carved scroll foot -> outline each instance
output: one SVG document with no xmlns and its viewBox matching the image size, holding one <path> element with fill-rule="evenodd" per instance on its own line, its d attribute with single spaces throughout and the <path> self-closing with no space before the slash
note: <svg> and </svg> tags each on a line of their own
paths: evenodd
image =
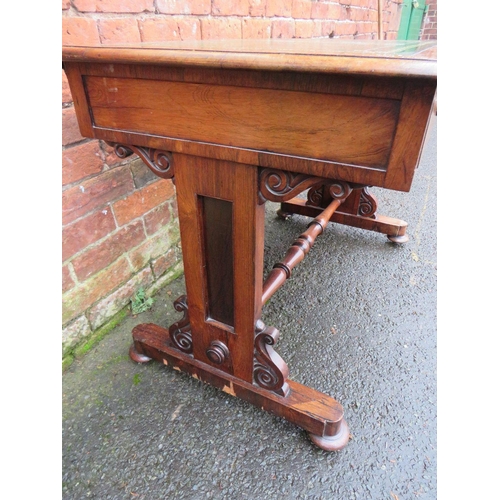
<svg viewBox="0 0 500 500">
<path fill-rule="evenodd" d="M 339 426 L 336 434 L 332 436 L 323 436 L 315 435 L 309 432 L 309 436 L 312 442 L 320 448 L 326 451 L 337 451 L 345 447 L 349 439 L 349 428 L 345 419 L 342 419 Z"/>
</svg>

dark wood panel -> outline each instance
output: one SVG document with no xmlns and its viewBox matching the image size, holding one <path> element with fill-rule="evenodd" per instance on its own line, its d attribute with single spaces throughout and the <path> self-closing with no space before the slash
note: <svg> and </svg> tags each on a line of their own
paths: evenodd
<svg viewBox="0 0 500 500">
<path fill-rule="evenodd" d="M 234 295 L 233 252 L 233 211 L 231 202 L 201 195 L 199 199 L 199 208 L 202 213 L 206 266 L 208 300 L 207 307 L 209 317 L 230 326 L 234 326 Z"/>
</svg>

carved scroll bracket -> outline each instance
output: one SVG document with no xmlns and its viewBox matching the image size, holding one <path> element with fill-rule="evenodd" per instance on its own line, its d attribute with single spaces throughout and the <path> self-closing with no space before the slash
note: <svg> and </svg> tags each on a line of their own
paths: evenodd
<svg viewBox="0 0 500 500">
<path fill-rule="evenodd" d="M 325 196 L 329 196 L 329 200 L 336 199 L 345 199 L 346 191 L 363 187 L 360 185 L 337 180 L 318 177 L 288 171 L 266 168 L 260 170 L 259 181 L 259 201 L 262 205 L 265 201 L 280 202 L 284 202 L 293 198 L 305 190 L 309 189 L 308 198 L 308 204 L 316 206 L 320 206 Z"/>
<path fill-rule="evenodd" d="M 370 193 L 367 186 L 351 184 L 354 192 L 353 194 L 354 198 L 351 204 L 347 203 L 347 205 L 354 205 L 349 209 L 349 213 L 364 217 L 376 218 L 377 205 L 377 201 L 374 195 Z M 307 205 L 322 208 L 320 207 L 325 207 L 330 203 L 332 199 L 330 186 L 323 181 L 312 186 L 309 190 L 307 196 Z"/>
<path fill-rule="evenodd" d="M 174 175 L 173 160 L 172 155 L 170 152 L 152 148 L 107 142 L 110 146 L 114 148 L 115 154 L 120 158 L 126 158 L 134 153 L 137 154 L 150 169 L 154 173 L 158 176 L 165 179 L 173 179 Z"/>
<path fill-rule="evenodd" d="M 260 171 L 259 182 L 259 203 L 262 204 L 268 200 L 274 202 L 281 202 L 286 201 L 314 185 L 320 183 L 327 183 L 328 179 L 323 179 L 305 174 L 300 174 L 288 171 L 265 168 Z"/>
<path fill-rule="evenodd" d="M 361 191 L 360 199 L 358 209 L 358 215 L 366 217 L 376 218 L 376 213 L 378 205 L 377 201 L 374 195 L 368 191 L 368 187 L 364 187 Z"/>
<path fill-rule="evenodd" d="M 174 301 L 174 307 L 176 311 L 184 313 L 183 318 L 170 326 L 169 331 L 170 339 L 175 347 L 184 353 L 191 354 L 193 351 L 191 328 L 189 317 L 187 299 L 186 295 L 183 295 Z"/>
<path fill-rule="evenodd" d="M 273 348 L 279 336 L 278 330 L 273 327 L 268 327 L 259 319 L 256 324 L 255 350 L 254 371 L 254 379 L 257 385 L 263 388 L 274 392 L 282 396 L 286 396 L 289 392 L 289 387 L 287 380 L 289 374 L 288 367 L 281 357 L 275 352 Z"/>
</svg>

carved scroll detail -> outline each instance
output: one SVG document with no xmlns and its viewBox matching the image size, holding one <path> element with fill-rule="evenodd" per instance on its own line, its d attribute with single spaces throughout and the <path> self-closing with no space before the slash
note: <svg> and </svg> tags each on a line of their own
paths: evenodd
<svg viewBox="0 0 500 500">
<path fill-rule="evenodd" d="M 120 158 L 126 158 L 135 152 L 153 172 L 160 177 L 166 179 L 170 179 L 174 177 L 174 172 L 172 158 L 172 154 L 169 152 L 152 148 L 129 145 L 114 143 L 107 143 L 114 148 L 115 154 Z"/>
<path fill-rule="evenodd" d="M 186 295 L 183 295 L 174 301 L 174 307 L 176 311 L 184 313 L 183 318 L 179 321 L 171 325 L 169 329 L 170 339 L 176 348 L 185 353 L 191 354 L 193 350 L 191 328 L 189 317 L 187 299 Z"/>
<path fill-rule="evenodd" d="M 369 192 L 367 187 L 362 189 L 360 199 L 358 210 L 358 215 L 366 217 L 370 217 L 375 218 L 376 216 L 377 205 L 377 201 L 375 197 Z"/>
<path fill-rule="evenodd" d="M 254 379 L 257 385 L 263 388 L 274 392 L 282 396 L 286 396 L 290 390 L 287 381 L 289 372 L 288 367 L 281 357 L 275 352 L 273 348 L 279 336 L 278 330 L 273 327 L 268 327 L 260 320 L 258 320 L 256 326 L 254 371 Z"/>
<path fill-rule="evenodd" d="M 307 204 L 313 206 L 320 207 L 323 200 L 323 182 L 320 183 L 315 185 L 310 188 L 307 194 Z"/>
<path fill-rule="evenodd" d="M 260 202 L 263 203 L 267 200 L 275 202 L 287 201 L 315 184 L 319 183 L 322 179 L 305 174 L 300 174 L 282 170 L 276 170 L 267 168 L 260 171 L 259 188 Z M 323 182 L 327 182 L 326 178 Z"/>
</svg>

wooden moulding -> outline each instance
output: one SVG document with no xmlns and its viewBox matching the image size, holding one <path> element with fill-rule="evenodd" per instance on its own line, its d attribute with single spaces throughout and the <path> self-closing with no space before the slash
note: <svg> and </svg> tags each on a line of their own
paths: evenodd
<svg viewBox="0 0 500 500">
<path fill-rule="evenodd" d="M 351 41 L 322 39 L 296 40 L 235 40 L 230 44 L 222 40 L 171 42 L 153 45 L 146 44 L 85 47 L 63 47 L 63 61 L 70 61 L 105 63 L 122 63 L 220 68 L 234 68 L 256 70 L 289 71 L 306 73 L 312 72 L 386 76 L 405 76 L 436 79 L 437 69 L 435 43 L 416 41 Z"/>
<path fill-rule="evenodd" d="M 281 396 L 271 391 L 259 387 L 202 362 L 171 347 L 165 340 L 169 335 L 169 331 L 155 324 L 140 324 L 133 329 L 133 344 L 130 351 L 131 358 L 138 362 L 146 362 L 153 359 L 173 368 L 189 374 L 196 379 L 212 385 L 226 393 L 244 400 L 279 417 L 283 418 L 307 431 L 315 444 L 328 451 L 337 451 L 344 447 L 349 439 L 349 429 L 344 419 L 342 405 L 329 396 L 296 382 L 288 380 L 289 390 L 287 396 Z"/>
</svg>

